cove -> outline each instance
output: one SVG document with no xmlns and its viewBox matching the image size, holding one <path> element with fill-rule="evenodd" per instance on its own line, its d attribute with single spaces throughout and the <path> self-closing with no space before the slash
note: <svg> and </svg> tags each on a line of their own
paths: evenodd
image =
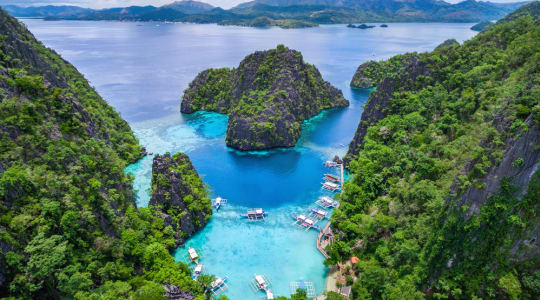
<svg viewBox="0 0 540 300">
<path fill-rule="evenodd" d="M 323 26 L 316 28 L 285 30 L 277 28 L 262 29 L 211 25 L 67 21 L 49 22 L 38 20 L 24 20 L 31 31 L 41 40 L 75 65 L 90 81 L 102 96 L 128 120 L 143 146 L 153 153 L 186 152 L 213 194 L 229 199 L 229 203 L 213 216 L 211 222 L 186 244 L 202 249 L 202 262 L 210 273 L 229 278 L 229 289 L 225 294 L 232 299 L 259 299 L 262 295 L 251 292 L 248 283 L 256 271 L 270 277 L 275 295 L 289 295 L 289 283 L 300 278 L 313 282 L 318 293 L 324 290 L 326 271 L 322 256 L 315 247 L 316 231 L 306 232 L 292 226 L 292 214 L 305 212 L 323 192 L 320 188 L 321 175 L 328 171 L 321 163 L 334 155 L 343 155 L 357 127 L 369 91 L 349 89 L 348 85 L 358 65 L 370 59 L 383 59 L 399 53 L 430 50 L 448 38 L 456 38 L 460 42 L 475 35 L 469 28 L 472 24 L 390 24 L 389 28 L 376 28 L 364 31 L 351 30 L 342 25 Z M 182 92 L 199 71 L 212 67 L 234 67 L 246 56 L 257 50 L 274 48 L 278 43 L 303 52 L 304 60 L 317 66 L 325 79 L 342 90 L 351 104 L 350 108 L 326 111 L 304 123 L 302 137 L 295 148 L 251 153 L 241 153 L 225 147 L 226 116 L 204 112 L 191 115 L 180 115 L 179 105 Z M 147 157 L 125 169 L 135 175 L 134 187 L 138 192 L 137 205 L 148 205 L 151 175 L 152 157 Z M 240 219 L 238 215 L 250 207 L 261 207 L 269 211 L 267 221 L 253 224 Z M 174 255 L 180 261 L 185 249 L 178 249 Z"/>
</svg>

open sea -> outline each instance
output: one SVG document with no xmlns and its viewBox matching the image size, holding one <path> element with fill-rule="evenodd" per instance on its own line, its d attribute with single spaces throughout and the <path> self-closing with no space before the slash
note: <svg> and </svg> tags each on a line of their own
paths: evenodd
<svg viewBox="0 0 540 300">
<path fill-rule="evenodd" d="M 292 215 L 307 212 L 320 195 L 331 195 L 320 188 L 323 174 L 331 171 L 322 166 L 324 161 L 336 155 L 344 155 L 358 125 L 369 91 L 350 89 L 349 83 L 357 67 L 368 60 L 380 60 L 405 52 L 431 50 L 447 39 L 454 38 L 461 42 L 476 35 L 469 28 L 474 24 L 418 23 L 389 23 L 389 28 L 351 29 L 343 25 L 331 25 L 305 29 L 255 28 L 194 24 L 138 23 L 91 21 L 45 21 L 38 19 L 22 19 L 30 31 L 47 46 L 56 51 L 78 68 L 98 91 L 130 124 L 141 144 L 153 153 L 186 152 L 210 189 L 213 197 L 218 196 L 228 199 L 228 204 L 214 214 L 209 224 L 199 233 L 187 241 L 187 245 L 201 249 L 203 263 L 207 272 L 222 277 L 227 276 L 229 289 L 224 293 L 232 300 L 260 299 L 265 294 L 252 292 L 249 285 L 254 273 L 266 275 L 271 281 L 274 294 L 288 296 L 290 292 L 290 282 L 300 279 L 313 283 L 318 294 L 324 292 L 327 269 L 323 264 L 324 257 L 316 250 L 317 232 L 301 230 L 293 225 Z M 236 67 L 245 56 L 255 51 L 274 48 L 279 44 L 301 51 L 305 61 L 315 65 L 326 80 L 341 89 L 351 104 L 349 108 L 326 111 L 304 123 L 302 137 L 295 148 L 247 153 L 239 152 L 225 147 L 225 134 L 228 120 L 226 116 L 214 113 L 202 112 L 191 115 L 181 115 L 179 107 L 183 91 L 199 72 L 207 68 Z M 139 206 L 148 206 L 152 158 L 147 157 L 125 169 L 134 174 Z M 247 209 L 261 207 L 270 213 L 264 222 L 249 222 L 238 217 Z M 187 249 L 179 248 L 173 255 L 181 262 Z"/>
</svg>

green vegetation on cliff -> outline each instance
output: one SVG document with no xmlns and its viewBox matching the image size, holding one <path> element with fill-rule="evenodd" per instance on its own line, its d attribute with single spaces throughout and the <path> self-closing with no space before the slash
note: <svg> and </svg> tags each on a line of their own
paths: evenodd
<svg viewBox="0 0 540 300">
<path fill-rule="evenodd" d="M 53 51 L 44 47 L 16 20 L 0 9 L 0 297 L 23 299 L 163 299 L 163 284 L 171 284 L 193 293 L 199 299 L 203 299 L 203 283 L 191 280 L 190 272 L 185 265 L 175 262 L 170 254 L 175 244 L 174 232 L 164 224 L 160 211 L 153 207 L 136 209 L 131 177 L 123 173 L 126 165 L 139 159 L 143 152 L 128 125 L 94 90 L 77 70 Z"/>
<path fill-rule="evenodd" d="M 326 263 L 333 264 L 356 256 L 361 260 L 354 266 L 353 293 L 355 299 L 540 299 L 540 246 L 538 234 L 540 226 L 540 175 L 538 169 L 540 162 L 540 27 L 537 1 L 524 7 L 510 16 L 461 45 L 439 47 L 434 52 L 421 54 L 400 72 L 382 81 L 370 98 L 348 155 L 349 166 L 353 179 L 345 184 L 340 208 L 332 215 L 334 235 L 339 238 L 326 249 L 332 257 Z"/>
<path fill-rule="evenodd" d="M 409 53 L 401 55 L 397 55 L 385 61 L 369 61 L 359 66 L 350 84 L 351 86 L 359 88 L 371 88 L 380 84 L 385 78 L 393 76 L 403 69 L 406 65 L 410 64 L 411 60 L 417 57 L 417 53 Z"/>
<path fill-rule="evenodd" d="M 484 21 L 482 22 L 478 23 L 471 27 L 471 30 L 478 31 L 482 31 L 487 27 L 494 24 L 488 21 Z"/>
<path fill-rule="evenodd" d="M 259 150 L 278 147 L 293 147 L 300 136 L 302 122 L 316 115 L 325 109 L 348 106 L 348 102 L 340 91 L 324 80 L 319 72 L 314 66 L 304 62 L 301 53 L 280 45 L 276 49 L 256 52 L 246 57 L 236 69 L 225 68 L 205 70 L 196 77 L 185 92 L 182 100 L 181 109 L 182 113 L 192 113 L 199 110 L 213 111 L 229 115 L 226 141 L 228 146 L 243 150 Z"/>
<path fill-rule="evenodd" d="M 170 226 L 175 233 L 176 245 L 183 243 L 189 237 L 204 226 L 210 219 L 212 212 L 211 201 L 205 186 L 187 155 L 183 153 L 177 153 L 172 156 L 168 153 L 164 155 L 156 155 L 153 160 L 152 177 L 152 197 L 150 201 L 150 205 L 157 206 L 163 213 L 161 217 L 164 219 L 166 226 Z"/>
</svg>

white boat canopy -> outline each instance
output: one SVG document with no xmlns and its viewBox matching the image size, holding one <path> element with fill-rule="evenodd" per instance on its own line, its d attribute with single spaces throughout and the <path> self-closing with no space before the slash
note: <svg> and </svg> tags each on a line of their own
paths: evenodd
<svg viewBox="0 0 540 300">
<path fill-rule="evenodd" d="M 194 250 L 196 249 L 190 248 L 188 250 L 189 255 L 192 260 L 198 258 L 198 255 L 196 251 Z"/>
</svg>

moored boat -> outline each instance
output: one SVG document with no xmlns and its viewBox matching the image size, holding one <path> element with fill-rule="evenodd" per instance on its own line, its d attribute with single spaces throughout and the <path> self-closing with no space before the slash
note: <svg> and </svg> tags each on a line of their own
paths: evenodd
<svg viewBox="0 0 540 300">
<path fill-rule="evenodd" d="M 250 220 L 262 220 L 269 214 L 261 208 L 257 208 L 253 209 L 250 209 L 244 214 L 239 215 L 244 218 L 246 218 Z"/>
<path fill-rule="evenodd" d="M 340 178 L 339 180 L 338 176 L 330 174 L 324 174 L 324 179 L 329 181 L 340 182 Z"/>
</svg>

